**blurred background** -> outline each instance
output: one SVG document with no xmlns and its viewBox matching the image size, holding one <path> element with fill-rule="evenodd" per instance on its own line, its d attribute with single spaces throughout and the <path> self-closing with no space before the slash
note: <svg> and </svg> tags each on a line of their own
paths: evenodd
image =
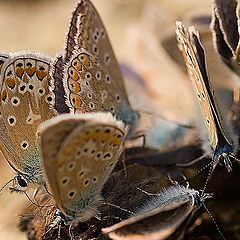
<svg viewBox="0 0 240 240">
<path fill-rule="evenodd" d="M 221 64 L 212 47 L 211 36 L 208 25 L 213 1 L 204 0 L 92 0 L 102 18 L 119 61 L 122 65 L 128 87 L 130 100 L 136 109 L 145 109 L 162 114 L 166 117 L 184 123 L 188 123 L 192 121 L 194 114 L 191 85 L 181 62 L 181 58 L 177 49 L 174 32 L 175 28 L 175 20 L 182 19 L 190 25 L 192 13 L 201 14 L 203 10 L 206 21 L 195 21 L 203 33 L 203 39 L 208 51 L 214 53 L 208 55 L 215 60 L 214 64 Z M 0 0 L 0 51 L 37 50 L 53 56 L 62 50 L 69 21 L 77 0 Z M 25 239 L 24 234 L 20 233 L 17 228 L 18 219 L 17 215 L 29 204 L 25 196 L 18 194 L 11 194 L 6 187 L 0 195 L 0 239 Z M 214 72 L 215 66 L 209 65 L 214 83 L 217 78 L 219 87 L 228 87 L 234 78 L 223 65 Z M 1 155 L 0 170 L 0 188 L 13 176 L 13 172 Z M 134 87 L 135 92 L 130 90 Z M 167 130 L 165 137 L 169 133 Z"/>
</svg>

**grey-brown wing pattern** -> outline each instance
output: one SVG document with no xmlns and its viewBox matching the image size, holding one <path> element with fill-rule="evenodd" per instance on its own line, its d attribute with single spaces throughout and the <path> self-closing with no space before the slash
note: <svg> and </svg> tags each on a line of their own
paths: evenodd
<svg viewBox="0 0 240 240">
<path fill-rule="evenodd" d="M 65 96 L 67 100 L 67 104 L 71 112 L 77 113 L 88 112 L 109 111 L 119 119 L 123 120 L 125 123 L 133 128 L 137 122 L 138 116 L 132 109 L 129 103 L 119 66 L 117 62 L 105 29 L 103 24 L 97 12 L 89 0 L 82 0 L 77 6 L 72 17 L 68 34 L 67 33 L 66 46 L 63 55 L 63 59 L 65 66 L 61 68 L 64 73 L 62 83 L 65 87 Z M 53 73 L 55 70 L 53 67 Z"/>
<path fill-rule="evenodd" d="M 208 137 L 209 143 L 212 149 L 212 156 L 217 160 L 223 157 L 225 164 L 229 172 L 231 170 L 231 162 L 229 157 L 235 158 L 234 154 L 235 150 L 233 141 L 235 140 L 234 137 L 230 136 L 231 133 L 224 122 L 221 115 L 214 92 L 208 77 L 205 58 L 205 54 L 202 46 L 197 32 L 192 27 L 188 32 L 184 26 L 179 22 L 177 22 L 177 28 L 176 32 L 179 44 L 179 47 L 184 57 L 185 63 L 187 67 L 189 75 L 193 83 L 199 101 L 200 107 L 203 117 L 204 123 L 206 127 L 206 132 Z"/>
<path fill-rule="evenodd" d="M 97 216 L 98 212 L 97 208 L 101 203 L 101 191 L 103 186 L 117 161 L 122 150 L 122 144 L 126 134 L 126 130 L 122 122 L 115 120 L 110 113 L 92 113 L 81 115 L 63 115 L 51 120 L 43 125 L 42 132 L 42 146 L 43 162 L 52 192 L 57 205 L 64 214 L 68 216 L 74 221 L 84 221 L 88 220 L 93 216 Z"/>
<path fill-rule="evenodd" d="M 49 72 L 49 68 L 51 59 L 35 52 L 21 52 L 19 53 L 10 54 L 7 60 L 4 64 L 1 71 L 0 108 L 1 113 L 0 118 L 0 147 L 6 159 L 16 172 L 24 177 L 27 182 L 43 182 L 40 163 L 39 142 L 39 137 L 38 126 L 45 120 L 52 118 L 56 114 L 50 107 L 53 100 L 49 90 L 50 79 Z"/>
</svg>

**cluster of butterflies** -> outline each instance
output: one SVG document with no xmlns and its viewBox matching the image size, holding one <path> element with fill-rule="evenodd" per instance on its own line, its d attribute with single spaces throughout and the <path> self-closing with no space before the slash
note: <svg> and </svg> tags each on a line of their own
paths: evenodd
<svg viewBox="0 0 240 240">
<path fill-rule="evenodd" d="M 124 150 L 124 143 L 134 136 L 139 114 L 131 108 L 125 89 L 120 69 L 115 57 L 104 26 L 95 8 L 89 0 L 80 0 L 72 15 L 69 29 L 66 39 L 66 45 L 62 53 L 54 59 L 48 57 L 37 52 L 0 53 L 0 148 L 9 164 L 16 173 L 11 190 L 18 192 L 25 192 L 30 189 L 42 189 L 53 197 L 57 210 L 65 224 L 71 225 L 76 223 L 88 221 L 92 218 L 101 219 L 100 206 L 105 203 L 101 193 L 104 186 Z M 178 240 L 177 229 L 184 222 L 188 222 L 194 213 L 212 195 L 176 184 L 165 189 L 161 193 L 153 194 L 151 201 L 143 205 L 127 219 L 101 230 L 112 239 L 167 239 L 174 236 Z M 210 164 L 212 173 L 218 163 L 223 162 L 229 172 L 232 170 L 232 161 L 239 161 L 236 155 L 238 149 L 237 138 L 225 123 L 209 80 L 207 72 L 204 51 L 197 31 L 193 28 L 187 30 L 181 22 L 177 22 L 177 38 L 191 79 L 198 97 L 206 131 L 207 144 L 203 147 L 212 159 Z M 167 216 L 165 221 L 156 221 L 159 215 Z M 171 225 L 167 219 L 171 217 Z M 153 229 L 148 227 L 155 224 Z"/>
</svg>

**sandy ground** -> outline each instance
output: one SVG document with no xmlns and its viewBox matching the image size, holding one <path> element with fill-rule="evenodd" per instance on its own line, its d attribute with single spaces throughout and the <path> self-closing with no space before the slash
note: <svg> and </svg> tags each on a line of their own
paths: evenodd
<svg viewBox="0 0 240 240">
<path fill-rule="evenodd" d="M 60 0 L 42 1 L 29 0 L 27 1 L 21 0 L 13 1 L 8 1 L 0 1 L 0 50 L 7 51 L 17 51 L 27 49 L 39 50 L 47 53 L 53 56 L 62 49 L 64 42 L 65 35 L 71 13 L 77 0 Z M 128 54 L 124 49 L 125 32 L 128 24 L 138 21 L 144 1 L 138 0 L 93 0 L 103 19 L 108 30 L 115 51 L 118 57 L 122 59 Z M 24 235 L 18 232 L 16 227 L 18 218 L 16 216 L 28 203 L 24 196 L 9 193 L 7 187 L 0 195 L 0 239 L 16 240 L 17 239 L 25 239 Z M 211 1 L 207 0 L 159 0 L 155 0 L 160 7 L 170 12 L 174 15 L 179 16 L 184 12 L 205 7 L 211 9 Z M 1 155 L 0 164 L 1 168 L 0 186 L 7 182 L 13 174 L 13 173 Z"/>
</svg>

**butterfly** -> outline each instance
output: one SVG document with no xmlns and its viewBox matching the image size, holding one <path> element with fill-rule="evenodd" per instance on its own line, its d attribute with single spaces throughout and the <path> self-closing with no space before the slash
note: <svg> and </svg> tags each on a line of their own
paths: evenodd
<svg viewBox="0 0 240 240">
<path fill-rule="evenodd" d="M 129 218 L 112 226 L 102 229 L 103 232 L 108 235 L 111 239 L 118 240 L 125 239 L 123 240 L 137 239 L 142 240 L 146 239 L 151 240 L 175 239 L 179 239 L 183 236 L 185 229 L 191 218 L 196 211 L 204 202 L 207 198 L 211 198 L 211 194 L 206 193 L 201 195 L 198 191 L 179 185 L 171 186 L 165 189 L 160 193 L 153 197 L 143 205 L 139 207 L 137 211 Z"/>
<path fill-rule="evenodd" d="M 56 97 L 54 105 L 56 110 L 61 113 L 66 112 L 76 113 L 99 112 L 110 112 L 115 116 L 133 129 L 138 119 L 138 114 L 130 107 L 121 72 L 110 43 L 107 33 L 101 20 L 95 8 L 89 0 L 81 0 L 77 5 L 72 17 L 66 39 L 66 45 L 62 55 L 58 56 L 51 70 L 54 81 L 53 91 Z M 61 104 L 58 103 L 60 99 Z"/>
<path fill-rule="evenodd" d="M 220 109 L 208 76 L 207 71 L 205 56 L 204 50 L 201 44 L 199 36 L 195 29 L 191 27 L 188 32 L 181 22 L 176 23 L 177 28 L 176 32 L 178 41 L 179 43 L 179 47 L 183 55 L 188 71 L 190 77 L 192 81 L 194 86 L 195 92 L 197 96 L 204 121 L 205 129 L 207 137 L 209 143 L 204 147 L 208 154 L 213 158 L 214 162 L 213 169 L 218 163 L 222 159 L 229 173 L 232 169 L 232 164 L 231 159 L 239 160 L 235 156 L 237 149 L 237 139 L 230 128 L 223 120 Z"/>
<path fill-rule="evenodd" d="M 63 114 L 47 121 L 41 126 L 41 141 L 42 159 L 48 182 L 57 206 L 67 219 L 67 222 L 83 222 L 99 215 L 98 206 L 102 204 L 101 191 L 120 155 L 122 151 L 124 139 L 127 133 L 127 129 L 121 121 L 117 121 L 110 113 L 99 112 L 97 113 L 73 114 Z"/>
<path fill-rule="evenodd" d="M 238 12 L 239 10 L 238 2 L 234 0 L 226 1 L 219 0 L 215 0 L 213 10 L 212 23 L 213 35 L 216 48 L 221 57 L 225 64 L 229 66 L 229 67 L 240 76 L 239 57 L 239 32 L 238 28 L 239 16 Z"/>
<path fill-rule="evenodd" d="M 4 54 L 0 54 L 0 69 L 1 73 L 0 78 L 0 148 L 7 161 L 16 173 L 13 186 L 10 190 L 21 191 L 26 190 L 30 183 L 44 185 L 45 181 L 42 174 L 42 169 L 40 161 L 39 142 L 39 133 L 37 130 L 40 123 L 56 115 L 55 111 L 50 108 L 53 98 L 49 89 L 51 78 L 49 74 L 49 70 L 51 59 L 48 57 L 36 52 L 26 51 L 28 52 L 20 52 Z"/>
</svg>

